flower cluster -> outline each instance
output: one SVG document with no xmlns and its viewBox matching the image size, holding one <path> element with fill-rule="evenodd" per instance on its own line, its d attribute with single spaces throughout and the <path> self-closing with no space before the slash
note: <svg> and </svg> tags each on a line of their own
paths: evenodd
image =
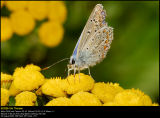
<svg viewBox="0 0 160 118">
<path fill-rule="evenodd" d="M 14 75 L 9 75 L 2 73 L 1 74 L 2 78 L 1 81 L 7 80 L 11 80 L 13 81 L 9 89 L 3 88 L 1 88 L 1 105 L 3 106 L 7 105 L 7 104 L 9 100 L 9 96 L 15 96 L 15 105 L 18 106 L 33 106 L 38 105 L 38 97 L 44 97 L 49 99 L 43 103 L 44 106 L 160 106 L 156 103 L 152 103 L 152 101 L 150 97 L 138 89 L 125 89 L 121 87 L 118 83 L 114 83 L 108 82 L 109 83 L 99 82 L 95 82 L 93 78 L 91 76 L 80 73 L 75 75 L 71 75 L 66 78 L 62 79 L 61 77 L 57 77 L 48 79 L 43 76 L 40 72 L 41 68 L 35 65 L 31 64 L 24 67 L 20 67 L 16 68 L 13 74 Z"/>
<path fill-rule="evenodd" d="M 11 38 L 14 33 L 18 35 L 23 36 L 30 34 L 34 29 L 38 29 L 38 33 L 37 31 L 40 41 L 40 42 L 49 47 L 54 47 L 58 45 L 59 45 L 63 38 L 64 33 L 63 24 L 65 22 L 67 14 L 67 10 L 65 5 L 63 1 L 1 1 L 1 8 L 5 6 L 11 13 L 9 16 L 10 17 L 2 16 L 1 17 L 1 41 L 5 41 Z M 38 21 L 43 21 L 43 23 L 38 28 L 36 27 L 36 23 L 38 23 Z"/>
<path fill-rule="evenodd" d="M 13 77 L 11 75 L 1 72 L 1 88 L 9 89 L 10 86 L 13 80 Z"/>
<path fill-rule="evenodd" d="M 21 91 L 29 91 L 39 88 L 39 86 L 43 84 L 45 80 L 44 77 L 39 71 L 40 68 L 37 67 L 31 64 L 31 65 L 26 66 L 25 68 L 21 67 L 16 68 L 13 74 L 13 79 L 14 77 L 13 83 L 12 83 L 15 87 L 16 88 Z"/>
<path fill-rule="evenodd" d="M 14 105 L 19 106 L 34 106 L 36 101 L 37 97 L 35 94 L 35 93 L 27 91 L 23 91 L 25 92 L 22 92 L 15 97 L 16 101 L 16 104 Z"/>
<path fill-rule="evenodd" d="M 9 99 L 9 91 L 7 89 L 3 88 L 1 88 L 1 106 L 4 106 L 8 103 Z"/>
</svg>

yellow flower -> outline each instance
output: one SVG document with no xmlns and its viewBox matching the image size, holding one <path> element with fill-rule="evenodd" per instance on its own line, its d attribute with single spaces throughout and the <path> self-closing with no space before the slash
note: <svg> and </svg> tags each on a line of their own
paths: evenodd
<svg viewBox="0 0 160 118">
<path fill-rule="evenodd" d="M 4 81 L 8 81 L 13 80 L 13 79 L 12 75 L 11 75 L 1 72 L 1 82 Z"/>
<path fill-rule="evenodd" d="M 152 106 L 159 106 L 159 104 L 157 103 L 153 103 Z"/>
<path fill-rule="evenodd" d="M 42 20 L 46 18 L 48 13 L 48 5 L 47 7 L 48 3 L 47 1 L 29 1 L 28 6 L 28 10 L 31 14 L 36 20 Z"/>
<path fill-rule="evenodd" d="M 1 106 L 4 106 L 8 103 L 9 99 L 9 93 L 7 89 L 1 88 Z"/>
<path fill-rule="evenodd" d="M 16 11 L 12 13 L 10 17 L 11 17 L 11 21 L 13 29 L 14 32 L 19 35 L 23 35 L 21 36 L 29 34 L 34 28 L 35 26 L 35 21 L 33 17 L 32 17 L 30 13 L 24 10 L 19 10 L 21 11 Z"/>
<path fill-rule="evenodd" d="M 150 97 L 149 96 L 145 94 L 141 91 L 139 89 L 135 89 L 133 88 L 128 91 L 133 91 L 131 92 L 135 93 L 140 96 L 141 100 L 142 100 L 143 106 L 151 106 L 152 105 L 152 101 Z"/>
<path fill-rule="evenodd" d="M 49 20 L 56 22 L 64 23 L 64 22 L 66 19 L 67 14 L 67 10 L 65 5 L 64 2 L 60 1 L 50 1 L 49 4 L 48 9 L 49 9 L 48 13 L 49 11 L 48 16 Z"/>
<path fill-rule="evenodd" d="M 152 104 L 152 102 L 150 98 L 148 98 L 150 97 L 144 94 L 144 93 L 139 90 L 131 89 L 127 89 L 129 90 L 125 90 L 122 92 L 118 93 L 115 97 L 114 102 L 120 106 L 151 106 Z"/>
<path fill-rule="evenodd" d="M 26 68 L 20 67 L 21 68 L 16 68 L 14 74 L 13 73 L 14 80 L 13 82 L 16 88 L 21 90 L 22 91 L 28 90 L 28 91 L 36 89 L 38 89 L 39 86 L 43 84 L 45 80 L 43 75 L 38 71 L 33 69 L 33 68 L 29 70 L 30 69 Z"/>
<path fill-rule="evenodd" d="M 58 97 L 60 98 L 56 98 L 48 102 L 45 106 L 72 106 L 72 103 L 70 99 L 65 97 Z"/>
<path fill-rule="evenodd" d="M 64 83 L 64 90 L 69 94 L 74 94 L 80 91 L 89 91 L 93 88 L 94 84 L 94 79 L 91 77 L 82 73 L 78 74 L 76 74 L 74 79 L 74 75 L 72 75 L 68 76 L 64 81 L 63 79 Z"/>
<path fill-rule="evenodd" d="M 9 92 L 10 96 L 15 96 L 21 92 L 21 90 L 17 89 L 14 84 L 13 81 L 10 87 Z"/>
<path fill-rule="evenodd" d="M 9 10 L 12 11 L 19 11 L 27 8 L 27 5 L 28 1 L 6 1 L 6 5 Z"/>
<path fill-rule="evenodd" d="M 37 97 L 34 93 L 26 91 L 22 92 L 15 97 L 16 102 L 15 106 L 34 106 L 36 101 Z"/>
<path fill-rule="evenodd" d="M 28 64 L 25 68 L 26 70 L 30 70 L 41 71 L 41 68 L 40 67 L 33 64 Z"/>
<path fill-rule="evenodd" d="M 13 80 L 13 77 L 11 75 L 3 73 L 2 71 L 1 73 L 1 86 L 2 88 L 9 89 L 11 84 Z"/>
<path fill-rule="evenodd" d="M 10 19 L 6 17 L 1 17 L 1 41 L 5 41 L 11 38 L 13 34 L 13 29 L 12 28 Z"/>
<path fill-rule="evenodd" d="M 73 95 L 72 94 L 71 100 L 74 106 L 101 106 L 102 105 L 98 98 L 93 94 L 86 92 L 79 92 L 77 93 Z"/>
<path fill-rule="evenodd" d="M 39 29 L 38 33 L 41 43 L 42 43 L 47 46 L 50 47 L 54 47 L 60 44 L 63 38 L 64 30 L 62 25 L 58 23 L 54 22 L 46 22 L 42 24 Z"/>
<path fill-rule="evenodd" d="M 63 82 L 61 78 L 55 78 L 47 80 L 47 82 L 45 82 L 42 86 L 42 93 L 43 93 L 50 96 L 57 97 L 62 97 L 66 96 L 66 93 L 64 91 L 62 85 L 63 87 L 63 83 L 61 82 Z"/>
<path fill-rule="evenodd" d="M 43 84 L 47 82 L 49 79 L 45 79 L 44 83 L 39 87 L 41 88 L 39 88 L 35 91 L 36 95 L 42 96 L 40 95 L 44 94 L 42 92 L 42 88 Z"/>
<path fill-rule="evenodd" d="M 109 83 L 99 82 L 95 84 L 91 92 L 97 96 L 102 102 L 106 103 L 107 102 L 111 102 L 114 98 L 116 94 L 124 90 L 123 89 L 123 88 L 119 86 L 120 85 L 116 83 L 112 84 L 114 83 Z"/>
</svg>

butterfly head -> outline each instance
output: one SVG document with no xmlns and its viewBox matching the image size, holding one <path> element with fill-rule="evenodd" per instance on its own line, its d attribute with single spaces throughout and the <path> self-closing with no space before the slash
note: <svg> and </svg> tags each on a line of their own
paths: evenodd
<svg viewBox="0 0 160 118">
<path fill-rule="evenodd" d="M 72 55 L 70 58 L 69 64 L 67 65 L 69 69 L 73 69 L 75 66 L 75 59 Z"/>
</svg>

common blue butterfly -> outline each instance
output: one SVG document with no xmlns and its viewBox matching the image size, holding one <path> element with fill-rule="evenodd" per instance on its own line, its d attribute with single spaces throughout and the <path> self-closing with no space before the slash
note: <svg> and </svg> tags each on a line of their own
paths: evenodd
<svg viewBox="0 0 160 118">
<path fill-rule="evenodd" d="M 72 55 L 70 58 L 69 64 L 67 65 L 68 67 L 68 75 L 69 75 L 71 70 L 74 70 L 74 76 L 77 70 L 80 74 L 80 70 L 83 70 L 88 68 L 90 74 L 89 66 L 90 67 L 95 65 L 98 63 L 99 63 L 105 58 L 108 51 L 112 42 L 113 38 L 113 28 L 108 26 L 109 25 L 105 22 L 106 12 L 103 8 L 102 4 L 97 4 L 93 10 L 84 28 L 76 45 Z"/>
</svg>

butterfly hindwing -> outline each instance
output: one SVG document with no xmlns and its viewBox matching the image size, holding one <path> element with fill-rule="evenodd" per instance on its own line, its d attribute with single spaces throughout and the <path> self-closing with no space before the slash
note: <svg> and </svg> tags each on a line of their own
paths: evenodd
<svg viewBox="0 0 160 118">
<path fill-rule="evenodd" d="M 110 47 L 110 45 L 113 39 L 113 29 L 110 27 L 105 27 L 107 26 L 103 27 L 96 33 L 94 34 L 96 35 L 93 35 L 92 39 L 89 40 L 86 44 L 81 52 L 81 55 L 86 55 L 82 57 L 85 58 L 86 64 L 89 66 L 92 66 L 100 62 L 105 58 L 108 51 Z M 95 40 L 92 40 L 93 39 Z"/>
</svg>

